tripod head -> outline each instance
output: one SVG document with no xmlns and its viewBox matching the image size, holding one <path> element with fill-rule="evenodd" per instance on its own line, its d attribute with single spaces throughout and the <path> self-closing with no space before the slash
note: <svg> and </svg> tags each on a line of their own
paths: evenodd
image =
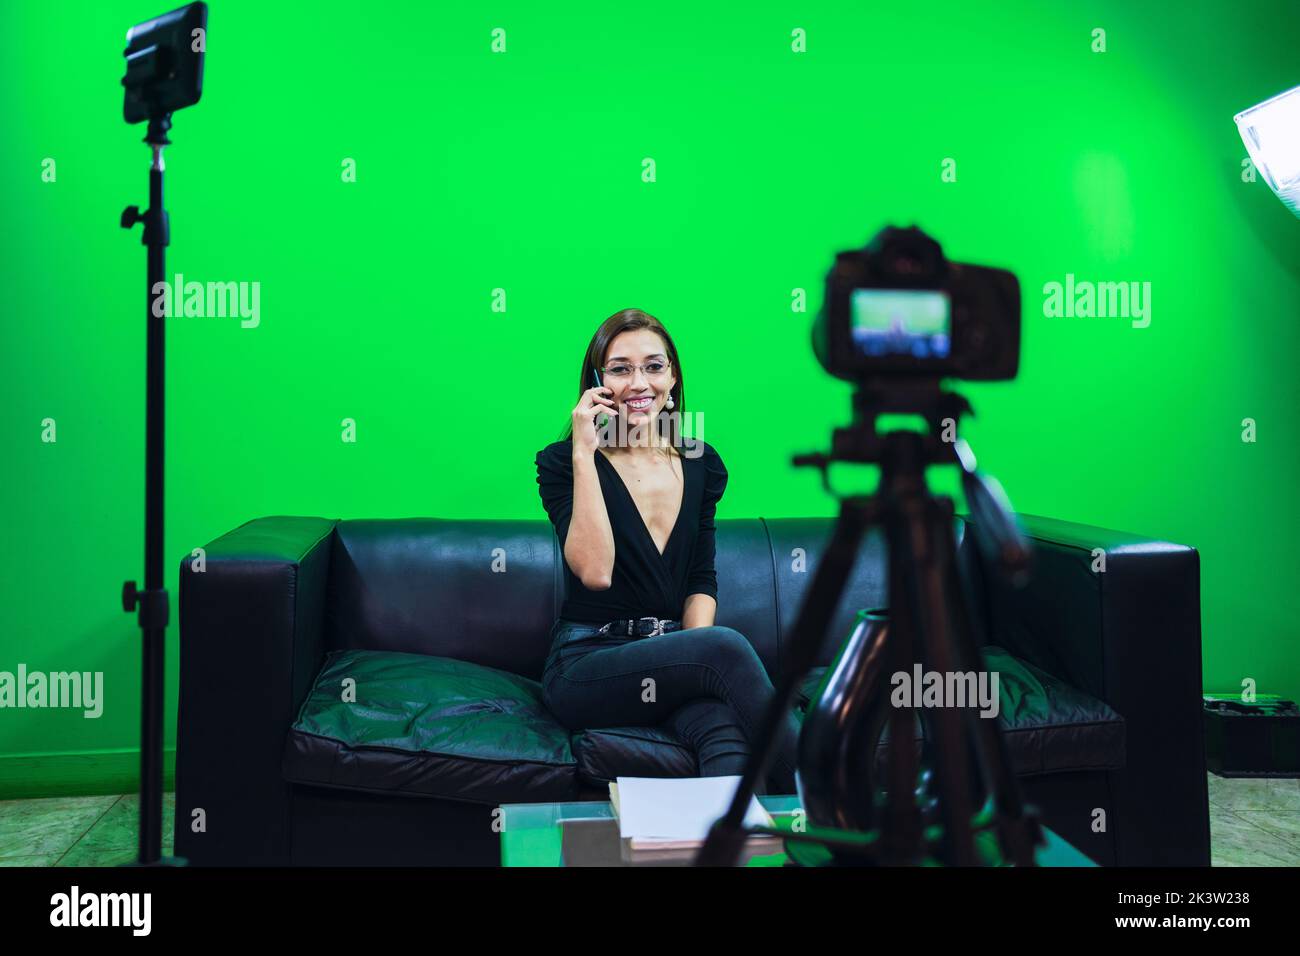
<svg viewBox="0 0 1300 956">
<path fill-rule="evenodd" d="M 1010 503 L 997 480 L 979 473 L 974 453 L 967 441 L 958 437 L 961 416 L 975 413 L 964 395 L 944 389 L 938 377 L 882 379 L 860 382 L 852 395 L 853 424 L 833 430 L 831 453 L 805 453 L 792 457 L 794 467 L 819 467 L 825 491 L 838 499 L 829 479 L 829 466 L 833 461 L 887 465 L 903 470 L 924 482 L 924 468 L 934 464 L 954 464 L 960 468 L 964 493 L 973 523 L 983 531 L 977 540 L 983 559 L 1016 587 L 1027 581 L 1032 551 L 1013 520 Z M 921 434 L 910 430 L 878 431 L 878 418 L 886 414 L 916 414 L 925 419 L 929 430 Z"/>
<path fill-rule="evenodd" d="M 938 464 L 952 461 L 953 447 L 940 440 L 946 428 L 954 434 L 962 414 L 973 414 L 973 409 L 964 397 L 954 392 L 943 390 L 939 377 L 925 376 L 920 378 L 876 379 L 858 382 L 852 397 L 853 423 L 849 426 L 834 429 L 832 437 L 832 449 L 829 454 L 811 453 L 795 456 L 791 462 L 796 466 L 816 466 L 822 469 L 824 478 L 827 467 L 833 461 L 883 464 L 886 459 L 886 439 L 892 432 L 881 433 L 877 426 L 879 416 L 887 414 L 916 414 L 924 418 L 930 428 L 923 440 L 924 464 Z"/>
</svg>

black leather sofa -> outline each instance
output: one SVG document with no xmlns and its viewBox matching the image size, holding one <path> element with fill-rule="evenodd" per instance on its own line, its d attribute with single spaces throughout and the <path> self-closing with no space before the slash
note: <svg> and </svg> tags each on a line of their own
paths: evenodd
<svg viewBox="0 0 1300 956">
<path fill-rule="evenodd" d="M 695 775 L 693 751 L 671 734 L 654 727 L 595 728 L 572 736 L 545 712 L 538 683 L 564 584 L 559 544 L 547 520 L 334 519 L 277 516 L 250 520 L 181 564 L 175 852 L 195 865 L 498 865 L 500 857 L 494 809 L 504 803 L 605 799 L 612 777 Z M 986 578 L 975 556 L 976 529 L 957 519 L 960 565 L 987 664 L 1002 673 L 1002 730 L 1026 797 L 1040 807 L 1046 823 L 1101 865 L 1209 865 L 1209 822 L 1202 728 L 1198 553 L 1189 547 L 1023 514 L 1018 519 L 1036 547 L 1035 579 L 1019 592 Z M 832 525 L 832 518 L 719 519 L 717 532 L 718 622 L 745 633 L 773 676 Z M 798 715 L 861 608 L 886 605 L 884 541 L 869 535 L 813 672 L 804 679 Z M 1105 555 L 1105 572 L 1092 570 L 1098 554 Z"/>
</svg>

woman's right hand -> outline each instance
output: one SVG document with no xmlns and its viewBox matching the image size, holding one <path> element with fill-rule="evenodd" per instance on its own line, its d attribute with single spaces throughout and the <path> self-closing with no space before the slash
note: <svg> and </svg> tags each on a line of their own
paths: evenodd
<svg viewBox="0 0 1300 956">
<path fill-rule="evenodd" d="M 613 393 L 609 387 L 597 386 L 584 391 L 579 402 L 572 411 L 572 430 L 575 453 L 596 454 L 599 432 L 596 425 L 596 417 L 600 414 L 607 414 L 612 418 L 616 413 L 616 405 L 607 393 Z"/>
</svg>

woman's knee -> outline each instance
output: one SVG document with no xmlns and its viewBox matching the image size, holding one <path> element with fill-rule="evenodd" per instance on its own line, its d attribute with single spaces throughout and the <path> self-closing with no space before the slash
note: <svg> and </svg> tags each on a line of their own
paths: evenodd
<svg viewBox="0 0 1300 956">
<path fill-rule="evenodd" d="M 734 628 L 717 625 L 699 629 L 698 644 L 709 663 L 724 669 L 729 669 L 737 666 L 749 667 L 755 664 L 762 667 L 756 651 L 746 636 Z"/>
</svg>

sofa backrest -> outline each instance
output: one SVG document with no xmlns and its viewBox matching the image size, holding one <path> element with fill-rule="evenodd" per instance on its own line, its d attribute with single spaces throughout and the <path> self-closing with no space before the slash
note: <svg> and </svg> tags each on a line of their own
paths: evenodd
<svg viewBox="0 0 1300 956">
<path fill-rule="evenodd" d="M 550 630 L 564 599 L 563 555 L 552 526 L 548 520 L 412 519 L 344 519 L 337 524 L 332 550 L 326 613 L 326 647 L 379 649 L 454 657 L 539 679 L 549 647 Z M 751 641 L 773 678 L 778 673 L 800 606 L 822 556 L 835 518 L 721 519 L 717 520 L 716 561 L 719 591 L 716 623 L 737 629 Z M 817 665 L 827 665 L 851 628 L 857 610 L 887 604 L 884 538 L 875 530 L 867 536 L 817 658 Z"/>
</svg>

